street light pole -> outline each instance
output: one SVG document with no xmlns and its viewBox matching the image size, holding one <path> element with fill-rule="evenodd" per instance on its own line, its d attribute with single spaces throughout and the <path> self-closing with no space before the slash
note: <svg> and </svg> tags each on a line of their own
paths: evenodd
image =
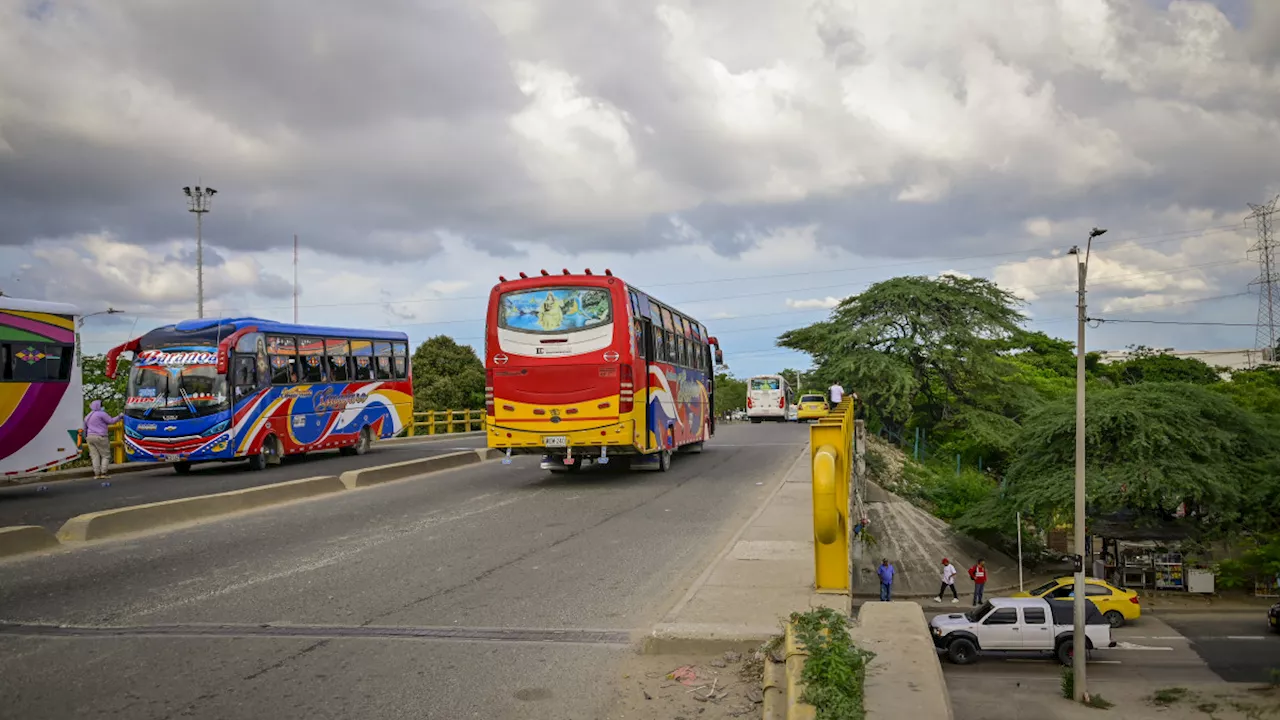
<svg viewBox="0 0 1280 720">
<path fill-rule="evenodd" d="M 210 210 L 211 197 L 218 192 L 211 187 L 187 186 L 183 188 L 184 194 L 188 197 L 189 211 L 196 214 L 197 236 L 197 276 L 198 318 L 204 318 L 203 301 L 203 256 L 202 233 L 202 216 Z"/>
<path fill-rule="evenodd" d="M 1085 509 L 1086 505 L 1086 437 L 1085 433 L 1086 413 L 1086 366 L 1085 362 L 1086 290 L 1087 271 L 1092 240 L 1107 231 L 1096 227 L 1091 230 L 1083 258 L 1081 258 L 1078 246 L 1072 248 L 1070 254 L 1076 255 L 1078 283 L 1078 324 L 1076 386 L 1075 508 L 1074 513 L 1075 572 L 1074 576 L 1073 679 L 1074 699 L 1079 702 L 1088 702 L 1086 681 L 1086 600 L 1084 566 L 1084 552 L 1086 533 Z"/>
</svg>

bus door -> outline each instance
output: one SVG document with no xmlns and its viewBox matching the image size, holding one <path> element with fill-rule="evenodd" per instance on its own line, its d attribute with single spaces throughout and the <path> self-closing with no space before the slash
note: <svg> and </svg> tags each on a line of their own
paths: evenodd
<svg viewBox="0 0 1280 720">
<path fill-rule="evenodd" d="M 271 384 L 271 375 L 269 371 L 264 338 L 261 334 L 256 333 L 243 339 L 236 349 L 231 366 L 231 379 L 233 398 L 233 408 L 238 409 L 245 400 L 254 396 L 257 391 Z"/>
<path fill-rule="evenodd" d="M 650 381 L 650 363 L 656 356 L 655 336 L 652 319 L 648 317 L 642 317 L 642 352 L 644 359 L 643 381 L 636 377 L 635 389 L 635 396 L 640 396 L 642 388 L 644 391 L 645 405 L 644 418 L 644 450 L 650 450 L 650 432 L 653 428 L 652 407 L 648 393 Z"/>
<path fill-rule="evenodd" d="M 715 435 L 717 415 L 715 410 L 716 406 L 715 402 L 716 388 L 714 366 L 712 359 L 712 349 L 709 344 L 704 346 L 704 356 L 702 361 L 706 369 L 706 383 L 708 399 L 708 407 L 704 409 L 709 425 L 709 435 Z"/>
</svg>

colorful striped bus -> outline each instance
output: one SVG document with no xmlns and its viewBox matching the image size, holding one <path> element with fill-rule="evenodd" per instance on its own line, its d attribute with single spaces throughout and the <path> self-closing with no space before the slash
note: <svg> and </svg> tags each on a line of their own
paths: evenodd
<svg viewBox="0 0 1280 720">
<path fill-rule="evenodd" d="M 723 359 L 717 341 L 702 324 L 606 272 L 602 277 L 591 273 L 551 275 L 544 270 L 540 276 L 501 281 L 491 291 L 487 320 L 485 357 L 488 446 L 516 454 L 543 454 L 543 467 L 555 471 L 577 470 L 585 465 L 607 463 L 611 456 L 630 464 L 649 465 L 666 472 L 676 451 L 698 452 L 714 432 L 714 366 Z"/>
<path fill-rule="evenodd" d="M 279 463 L 284 456 L 334 448 L 345 454 L 365 454 L 376 439 L 396 436 L 412 421 L 412 384 L 407 335 L 401 332 L 289 324 L 254 318 L 190 320 L 155 329 L 108 352 L 107 376 L 114 377 L 121 353 L 133 352 L 125 409 L 124 425 L 127 460 L 137 462 L 172 462 L 179 475 L 189 472 L 193 463 L 247 459 L 254 471 Z"/>
<path fill-rule="evenodd" d="M 30 474 L 77 459 L 81 454 L 75 438 L 83 420 L 83 390 L 80 364 L 77 359 L 75 330 L 80 311 L 72 305 L 0 296 L 0 474 L 7 476 Z"/>
</svg>

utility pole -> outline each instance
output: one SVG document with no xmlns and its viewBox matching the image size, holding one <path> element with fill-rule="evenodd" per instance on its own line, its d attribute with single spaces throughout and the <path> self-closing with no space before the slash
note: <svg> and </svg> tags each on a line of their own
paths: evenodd
<svg viewBox="0 0 1280 720">
<path fill-rule="evenodd" d="M 296 325 L 299 322 L 298 309 L 298 237 L 295 233 L 293 239 L 293 268 L 294 272 L 293 283 L 293 320 Z"/>
<path fill-rule="evenodd" d="M 203 275 L 202 215 L 210 211 L 211 198 L 218 192 L 210 187 L 202 187 L 198 185 L 193 187 L 187 186 L 183 188 L 184 194 L 188 197 L 189 211 L 196 214 L 197 240 L 197 286 L 198 318 L 204 318 Z"/>
<path fill-rule="evenodd" d="M 1077 258 L 1078 292 L 1078 324 L 1076 390 L 1075 506 L 1074 511 L 1074 581 L 1073 676 L 1074 698 L 1077 702 L 1088 702 L 1086 682 L 1086 600 L 1084 566 L 1084 552 L 1086 532 L 1085 504 L 1086 496 L 1086 444 L 1085 440 L 1086 406 L 1085 333 L 1087 316 L 1086 311 L 1086 290 L 1087 270 L 1092 240 L 1107 230 L 1095 228 L 1091 229 L 1083 259 L 1077 245 L 1068 252 Z"/>
</svg>

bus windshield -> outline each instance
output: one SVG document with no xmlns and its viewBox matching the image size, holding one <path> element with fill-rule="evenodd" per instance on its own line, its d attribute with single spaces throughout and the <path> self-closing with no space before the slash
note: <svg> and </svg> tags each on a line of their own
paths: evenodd
<svg viewBox="0 0 1280 720">
<path fill-rule="evenodd" d="M 125 414 L 137 418 L 148 418 L 161 411 L 167 416 L 196 417 L 212 414 L 228 408 L 227 384 L 225 376 L 217 372 L 214 348 L 208 348 L 195 351 L 184 350 L 175 352 L 145 351 L 139 355 L 131 369 L 125 407 Z"/>
<path fill-rule="evenodd" d="M 508 330 L 530 333 L 562 334 L 602 326 L 611 322 L 612 303 L 607 289 L 592 287 L 568 287 L 564 288 L 541 288 L 533 290 L 508 292 L 501 296 L 498 318 L 499 327 Z"/>
</svg>

